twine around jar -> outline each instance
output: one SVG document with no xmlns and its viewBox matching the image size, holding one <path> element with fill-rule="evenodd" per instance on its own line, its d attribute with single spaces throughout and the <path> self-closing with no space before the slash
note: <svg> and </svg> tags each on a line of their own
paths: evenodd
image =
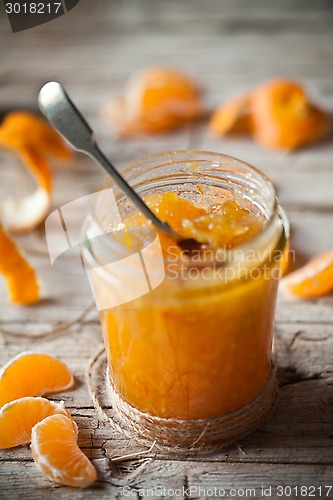
<svg viewBox="0 0 333 500">
<path fill-rule="evenodd" d="M 113 428 L 123 433 L 130 439 L 147 448 L 164 453 L 176 455 L 192 454 L 213 452 L 238 441 L 258 428 L 266 422 L 274 409 L 278 394 L 276 351 L 274 348 L 274 360 L 267 383 L 261 392 L 249 403 L 221 417 L 193 420 L 168 419 L 156 417 L 142 412 L 127 403 L 116 390 L 112 384 L 108 373 L 105 349 L 102 345 L 90 362 L 86 375 L 88 388 L 94 405 L 103 420 L 109 422 Z"/>
<path fill-rule="evenodd" d="M 133 407 L 122 398 L 113 385 L 110 378 L 108 368 L 106 372 L 108 395 L 114 413 L 113 417 L 117 424 L 127 436 L 143 441 L 148 445 L 155 441 L 155 447 L 165 451 L 176 453 L 196 451 L 210 451 L 231 444 L 258 428 L 266 422 L 275 405 L 278 392 L 278 386 L 276 376 L 276 364 L 273 364 L 268 382 L 260 393 L 249 403 L 220 417 L 192 420 L 175 419 L 152 416 Z"/>
</svg>

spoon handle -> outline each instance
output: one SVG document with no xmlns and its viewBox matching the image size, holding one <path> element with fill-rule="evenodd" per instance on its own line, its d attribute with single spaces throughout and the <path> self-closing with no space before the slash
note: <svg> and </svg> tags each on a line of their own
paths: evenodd
<svg viewBox="0 0 333 500">
<path fill-rule="evenodd" d="M 82 115 L 71 100 L 62 85 L 57 82 L 49 82 L 43 86 L 39 94 L 38 101 L 40 110 L 51 124 L 58 132 L 75 150 L 83 152 L 87 154 L 95 160 L 115 181 L 136 206 L 152 223 L 155 227 L 173 238 L 177 241 L 181 239 L 179 235 L 173 231 L 169 224 L 158 219 L 137 193 L 131 187 L 121 175 L 113 166 L 98 147 L 94 134 L 92 130 Z"/>
<path fill-rule="evenodd" d="M 96 143 L 94 143 L 92 151 L 87 151 L 88 154 L 100 164 L 103 168 L 115 181 L 122 190 L 131 200 L 140 211 L 144 215 L 150 220 L 155 227 L 165 233 L 166 233 L 177 241 L 181 239 L 172 229 L 167 222 L 162 221 L 156 217 L 156 216 L 145 203 L 141 198 L 131 187 L 114 167 L 110 163 Z"/>
</svg>

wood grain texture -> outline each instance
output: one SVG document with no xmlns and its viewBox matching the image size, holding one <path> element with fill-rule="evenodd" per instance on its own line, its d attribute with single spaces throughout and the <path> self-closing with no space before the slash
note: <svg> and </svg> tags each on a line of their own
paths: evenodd
<svg viewBox="0 0 333 500">
<path fill-rule="evenodd" d="M 330 0 L 282 0 L 278 2 L 258 0 L 95 0 L 81 0 L 79 5 L 64 17 L 29 31 L 12 35 L 5 15 L 0 18 L 0 111 L 13 107 L 36 107 L 36 93 L 46 80 L 58 79 L 64 83 L 90 119 L 101 143 L 117 166 L 138 156 L 164 150 L 193 148 L 226 153 L 253 163 L 273 179 L 292 226 L 292 246 L 296 251 L 296 267 L 318 252 L 333 247 L 333 147 L 332 140 L 292 154 L 267 151 L 247 139 L 214 139 L 208 132 L 205 122 L 168 135 L 124 141 L 116 140 L 103 120 L 101 110 L 109 97 L 120 92 L 129 75 L 142 67 L 161 63 L 182 68 L 197 78 L 203 87 L 206 106 L 211 109 L 227 98 L 267 78 L 281 75 L 303 80 L 319 104 L 333 110 L 333 9 Z M 230 489 L 255 489 L 255 498 L 262 498 L 261 487 L 273 486 L 271 498 L 277 498 L 277 486 L 328 485 L 333 483 L 333 296 L 304 302 L 279 294 L 276 318 L 276 350 L 278 354 L 280 393 L 277 409 L 268 423 L 249 437 L 217 454 L 179 460 L 151 452 L 145 455 L 146 461 L 120 471 L 111 466 L 109 458 L 141 450 L 137 443 L 129 440 L 97 417 L 86 387 L 84 374 L 90 358 L 102 343 L 97 314 L 94 308 L 78 323 L 67 329 L 61 327 L 80 317 L 93 300 L 85 276 L 75 279 L 52 269 L 48 259 L 43 228 L 18 239 L 39 272 L 43 283 L 44 301 L 31 309 L 7 305 L 4 283 L 0 280 L 0 364 L 22 351 L 29 349 L 56 355 L 69 364 L 76 377 L 76 389 L 53 398 L 64 401 L 80 427 L 79 444 L 98 469 L 100 479 L 92 489 L 81 491 L 53 485 L 36 470 L 28 446 L 0 453 L 0 499 L 39 499 L 47 497 L 66 499 L 123 499 L 129 487 L 134 499 L 150 495 L 144 489 L 155 488 L 153 498 L 207 498 L 213 496 L 209 489 L 224 489 L 230 498 Z M 79 156 L 71 167 L 54 164 L 55 188 L 53 208 L 94 191 L 104 177 L 91 160 Z M 1 157 L 0 197 L 11 187 L 17 192 L 24 188 L 26 176 L 20 171 L 14 181 L 11 163 Z M 55 328 L 59 334 L 51 338 L 39 337 Z M 299 498 L 294 491 L 288 498 Z"/>
</svg>

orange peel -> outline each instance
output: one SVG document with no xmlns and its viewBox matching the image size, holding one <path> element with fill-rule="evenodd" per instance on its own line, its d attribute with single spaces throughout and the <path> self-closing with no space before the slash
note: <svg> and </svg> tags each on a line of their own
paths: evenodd
<svg viewBox="0 0 333 500">
<path fill-rule="evenodd" d="M 210 128 L 213 133 L 217 135 L 224 135 L 230 133 L 245 133 L 250 131 L 251 121 L 250 123 L 249 106 L 249 98 L 248 94 L 243 94 L 233 98 L 222 105 L 213 113 L 210 122 Z"/>
<path fill-rule="evenodd" d="M 14 358 L 1 368 L 0 373 L 0 407 L 9 402 L 27 396 L 41 396 L 66 391 L 72 388 L 74 384 L 74 379 L 72 374 L 66 364 L 55 358 L 46 354 L 42 354 L 29 352 L 24 352 Z"/>
<path fill-rule="evenodd" d="M 293 150 L 317 141 L 325 137 L 330 129 L 330 122 L 328 114 L 311 103 L 309 97 L 304 89 L 298 82 L 282 79 L 277 79 L 264 83 L 245 94 L 232 99 L 220 106 L 212 116 L 210 122 L 210 128 L 212 132 L 219 136 L 231 133 L 248 133 L 259 143 L 268 148 Z"/>
<path fill-rule="evenodd" d="M 327 295 L 333 291 L 333 250 L 329 250 L 316 256 L 312 259 L 304 266 L 283 278 L 281 282 L 282 288 L 292 294 L 301 298 L 313 298 Z"/>
<path fill-rule="evenodd" d="M 183 73 L 174 69 L 163 67 L 156 67 L 144 70 L 133 76 L 128 83 L 124 95 L 114 99 L 107 105 L 107 114 L 119 135 L 124 137 L 139 134 L 151 134 L 169 131 L 180 127 L 186 123 L 197 119 L 201 116 L 203 111 L 199 96 L 199 89 L 195 82 Z"/>
<path fill-rule="evenodd" d="M 40 151 L 47 155 L 60 159 L 69 160 L 73 154 L 71 150 L 56 131 L 43 119 L 32 113 L 21 111 L 16 111 L 8 114 L 5 118 L 0 129 L 0 139 L 10 142 L 17 140 L 24 144 L 28 143 L 36 145 Z"/>
<path fill-rule="evenodd" d="M 70 418 L 70 414 L 65 408 L 63 402 L 57 403 L 41 397 L 24 397 L 5 404 L 0 410 L 0 449 L 10 448 L 27 444 L 31 442 L 31 436 L 32 428 L 46 417 L 56 414 L 62 414 Z"/>
<path fill-rule="evenodd" d="M 60 414 L 47 417 L 32 428 L 31 450 L 34 461 L 46 477 L 50 480 L 60 484 L 75 487 L 85 488 L 93 484 L 97 476 L 96 470 L 90 461 L 83 453 L 77 445 L 78 433 L 76 423 L 73 427 L 73 421 L 69 418 Z"/>
<path fill-rule="evenodd" d="M 37 302 L 40 298 L 40 289 L 36 274 L 33 268 L 21 253 L 14 241 L 12 240 L 0 225 L 0 274 L 2 274 L 6 280 L 9 292 L 9 297 L 12 302 L 23 305 L 28 305 Z"/>
<path fill-rule="evenodd" d="M 47 155 L 64 159 L 70 159 L 71 152 L 60 137 L 45 121 L 30 113 L 24 112 L 14 112 L 7 115 L 0 128 L 0 146 L 12 151 L 20 158 L 23 164 L 33 176 L 37 187 L 33 193 L 18 199 L 11 197 L 5 198 L 0 204 L 0 219 L 4 227 L 12 232 L 24 232 L 34 229 L 45 219 L 50 207 L 52 188 L 52 174 Z"/>
<path fill-rule="evenodd" d="M 279 148 L 292 150 L 319 140 L 326 135 L 329 127 L 329 121 L 327 115 L 321 110 L 310 102 L 308 96 L 302 86 L 296 82 L 285 80 L 274 80 L 257 87 L 251 94 L 250 105 L 251 111 L 253 135 L 256 140 L 268 148 Z"/>
</svg>

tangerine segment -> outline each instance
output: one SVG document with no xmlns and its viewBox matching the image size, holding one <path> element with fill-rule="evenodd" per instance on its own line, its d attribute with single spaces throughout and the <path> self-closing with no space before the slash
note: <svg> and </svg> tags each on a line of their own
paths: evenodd
<svg viewBox="0 0 333 500">
<path fill-rule="evenodd" d="M 295 149 L 320 139 L 326 135 L 329 127 L 329 120 L 326 114 L 318 108 L 311 104 L 307 95 L 302 86 L 295 82 L 286 80 L 274 80 L 258 87 L 251 92 L 250 101 L 250 110 L 254 137 L 257 141 L 270 148 L 276 148 Z"/>
<path fill-rule="evenodd" d="M 309 261 L 305 266 L 290 274 L 282 280 L 283 287 L 292 294 L 302 298 L 311 298 L 326 295 L 333 291 L 333 250 L 331 250 L 318 255 Z"/>
<path fill-rule="evenodd" d="M 40 151 L 60 159 L 71 159 L 72 152 L 60 136 L 46 121 L 31 113 L 21 111 L 17 111 L 8 114 L 5 118 L 0 129 L 0 141 L 8 144 L 16 140 L 20 140 L 21 144 L 28 145 L 26 144 L 37 146 Z"/>
<path fill-rule="evenodd" d="M 88 459 L 79 448 L 77 444 L 77 428 L 73 428 L 73 423 L 71 419 L 61 414 L 49 416 L 35 426 L 32 430 L 31 450 L 34 461 L 44 474 L 51 480 L 61 484 L 76 487 L 85 488 L 91 485 L 95 480 L 97 475 L 94 467 Z"/>
<path fill-rule="evenodd" d="M 124 95 L 113 100 L 108 107 L 108 114 L 120 135 L 127 136 L 139 133 L 145 133 L 149 134 L 163 132 L 177 128 L 189 121 L 195 120 L 202 115 L 202 107 L 199 97 L 199 90 L 197 85 L 186 75 L 174 69 L 162 67 L 157 67 L 144 70 L 133 77 L 128 84 Z"/>
<path fill-rule="evenodd" d="M 65 408 L 63 402 L 59 403 L 53 402 L 41 397 L 25 397 L 10 402 L 4 405 L 0 411 L 0 448 L 10 448 L 30 443 L 31 439 L 31 431 L 34 426 L 48 416 L 56 414 L 63 414 L 70 417 L 70 415 Z"/>
<path fill-rule="evenodd" d="M 249 112 L 249 98 L 248 94 L 243 94 L 232 99 L 226 102 L 215 111 L 212 116 L 210 122 L 210 130 L 217 135 L 224 135 L 228 133 L 244 133 L 250 131 L 251 124 Z"/>
<path fill-rule="evenodd" d="M 38 396 L 65 391 L 73 387 L 74 383 L 74 378 L 68 367 L 61 361 L 46 354 L 42 354 L 27 352 L 19 355 L 3 366 L 0 372 L 0 406 L 16 399 L 28 396 Z"/>
<path fill-rule="evenodd" d="M 0 273 L 6 278 L 9 291 L 10 300 L 15 303 L 23 305 L 27 305 L 37 302 L 40 298 L 40 291 L 35 271 L 20 252 L 14 241 L 10 238 L 0 225 Z M 1 400 L 1 393 L 0 395 L 0 402 Z"/>
<path fill-rule="evenodd" d="M 282 255 L 281 260 L 280 267 L 281 277 L 285 275 L 289 267 L 291 260 L 290 253 L 291 255 L 290 243 L 291 242 L 287 241 L 285 248 Z"/>
</svg>

